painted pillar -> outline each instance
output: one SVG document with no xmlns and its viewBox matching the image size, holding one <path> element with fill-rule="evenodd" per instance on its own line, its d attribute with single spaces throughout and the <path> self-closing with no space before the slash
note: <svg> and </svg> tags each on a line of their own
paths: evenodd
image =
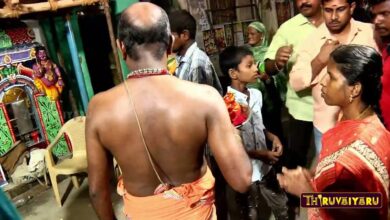
<svg viewBox="0 0 390 220">
<path fill-rule="evenodd" d="M 73 13 L 69 20 L 73 31 L 73 34 L 77 51 L 77 53 L 79 61 L 83 75 L 84 81 L 86 87 L 85 88 L 88 96 L 88 100 L 90 100 L 94 94 L 93 88 L 91 83 L 90 76 L 85 54 L 83 47 L 78 20 L 78 16 L 74 13 Z"/>
<path fill-rule="evenodd" d="M 63 99 L 64 103 L 64 110 L 68 112 L 72 111 L 73 113 L 71 117 L 83 115 L 84 109 L 81 99 L 81 95 L 79 89 L 75 75 L 75 68 L 73 67 L 70 50 L 67 43 L 65 20 L 64 16 L 56 16 L 40 20 L 40 24 L 43 29 L 46 40 L 47 46 L 50 56 L 53 60 L 57 61 L 60 66 L 64 68 L 64 74 L 66 75 L 65 90 L 71 90 L 67 92 L 70 94 L 66 99 Z"/>
<path fill-rule="evenodd" d="M 66 20 L 65 26 L 66 30 L 66 35 L 71 56 L 74 69 L 75 69 L 75 73 L 80 93 L 81 97 L 82 104 L 83 106 L 84 112 L 86 112 L 88 105 L 89 100 L 88 95 L 85 84 L 82 70 L 79 58 L 76 44 L 75 39 L 72 27 L 69 16 Z"/>
</svg>

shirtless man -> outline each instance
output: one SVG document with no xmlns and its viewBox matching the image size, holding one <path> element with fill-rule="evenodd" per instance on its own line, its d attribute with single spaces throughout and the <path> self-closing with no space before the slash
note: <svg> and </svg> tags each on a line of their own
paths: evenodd
<svg viewBox="0 0 390 220">
<path fill-rule="evenodd" d="M 250 187 L 252 170 L 250 162 L 233 126 L 231 125 L 226 107 L 219 93 L 214 88 L 181 80 L 166 74 L 167 54 L 170 53 L 173 39 L 171 34 L 167 15 L 161 8 L 150 3 L 136 3 L 124 11 L 119 22 L 117 43 L 128 66 L 133 72 L 125 82 L 105 92 L 96 95 L 90 102 L 87 115 L 86 134 L 88 162 L 89 188 L 92 203 L 100 219 L 111 219 L 115 218 L 110 197 L 109 181 L 112 170 L 112 156 L 116 159 L 122 170 L 123 176 L 118 185 L 123 193 L 125 215 L 132 219 L 213 219 L 215 215 L 213 203 L 213 192 L 214 180 L 207 167 L 203 156 L 205 143 L 209 144 L 219 166 L 228 183 L 238 192 L 245 192 Z M 150 152 L 151 158 L 148 157 L 147 148 Z M 136 117 L 138 113 L 139 125 Z"/>
</svg>

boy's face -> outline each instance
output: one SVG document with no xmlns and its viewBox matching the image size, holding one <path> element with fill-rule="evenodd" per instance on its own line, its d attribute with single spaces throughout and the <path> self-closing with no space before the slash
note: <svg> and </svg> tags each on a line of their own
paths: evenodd
<svg viewBox="0 0 390 220">
<path fill-rule="evenodd" d="M 182 39 L 181 39 L 179 34 L 175 32 L 172 32 L 173 37 L 174 35 L 174 40 L 172 50 L 174 53 L 178 53 L 180 49 L 181 48 L 183 43 L 182 44 Z"/>
<path fill-rule="evenodd" d="M 259 76 L 256 64 L 254 59 L 252 55 L 246 55 L 246 56 L 242 58 L 241 62 L 236 70 L 234 70 L 234 74 L 236 75 L 236 79 L 241 82 L 245 83 L 249 83 L 256 82 L 256 79 L 260 77 Z"/>
<path fill-rule="evenodd" d="M 189 40 L 190 39 L 188 30 L 184 30 L 182 33 L 172 32 L 172 35 L 175 37 L 172 50 L 174 53 L 178 53 L 182 50 L 185 45 Z"/>
</svg>

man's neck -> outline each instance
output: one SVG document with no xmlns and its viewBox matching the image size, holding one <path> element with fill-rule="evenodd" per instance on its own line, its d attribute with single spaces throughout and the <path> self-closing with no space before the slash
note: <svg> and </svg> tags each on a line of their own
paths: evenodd
<svg viewBox="0 0 390 220">
<path fill-rule="evenodd" d="M 191 39 L 191 40 L 188 41 L 179 52 L 179 54 L 178 52 L 179 56 L 184 56 L 188 49 L 195 41 Z"/>
<path fill-rule="evenodd" d="M 149 68 L 157 69 L 161 69 L 159 68 L 166 69 L 167 67 L 167 59 L 165 54 L 162 59 L 158 60 L 156 60 L 152 54 L 145 52 L 147 53 L 143 52 L 145 53 L 139 54 L 139 59 L 135 61 L 128 58 L 127 58 L 126 62 L 129 69 L 133 71 L 143 69 L 151 69 Z"/>
<path fill-rule="evenodd" d="M 341 32 L 337 33 L 332 33 L 331 31 L 331 36 L 332 36 L 338 40 L 341 44 L 349 44 L 348 40 L 348 36 L 351 31 L 351 22 L 349 22 L 349 23 Z"/>
<path fill-rule="evenodd" d="M 307 17 L 307 18 L 311 24 L 312 23 L 315 26 L 317 27 L 321 25 L 323 22 L 323 17 L 321 13 L 321 12 L 318 13 L 310 17 Z"/>
</svg>

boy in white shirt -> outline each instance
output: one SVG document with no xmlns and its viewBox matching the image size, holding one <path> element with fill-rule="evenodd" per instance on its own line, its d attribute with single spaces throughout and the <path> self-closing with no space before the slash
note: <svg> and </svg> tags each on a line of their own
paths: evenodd
<svg viewBox="0 0 390 220">
<path fill-rule="evenodd" d="M 261 112 L 262 104 L 262 95 L 260 91 L 256 89 L 247 88 L 247 84 L 256 81 L 260 76 L 252 53 L 248 48 L 244 47 L 231 46 L 227 48 L 221 53 L 219 58 L 221 70 L 223 74 L 228 75 L 231 79 L 231 84 L 228 88 L 228 92 L 234 93 L 235 99 L 241 103 L 246 104 L 250 108 L 251 114 L 249 121 L 245 123 L 239 128 L 246 151 L 251 158 L 253 168 L 251 189 L 245 194 L 234 193 L 235 199 L 229 202 L 236 207 L 229 209 L 231 219 L 260 219 L 260 213 L 261 215 L 265 207 L 260 207 L 260 197 L 264 198 L 268 205 L 271 209 L 276 219 L 288 219 L 287 206 L 287 199 L 286 195 L 277 182 L 275 172 L 271 165 L 276 163 L 282 154 L 283 148 L 281 141 L 277 136 L 266 130 L 264 126 Z M 266 137 L 272 144 L 272 150 L 268 149 L 266 143 Z M 237 208 L 240 211 L 234 212 Z"/>
</svg>

